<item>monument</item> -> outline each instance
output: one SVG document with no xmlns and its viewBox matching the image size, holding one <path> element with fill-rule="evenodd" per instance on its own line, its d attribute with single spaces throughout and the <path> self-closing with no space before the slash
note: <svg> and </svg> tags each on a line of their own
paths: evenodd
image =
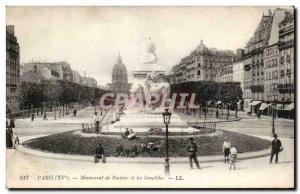
<svg viewBox="0 0 300 194">
<path fill-rule="evenodd" d="M 152 94 L 156 94 L 159 99 L 157 100 L 158 104 L 161 103 L 163 95 L 169 97 L 170 93 L 170 84 L 164 79 L 165 73 L 162 69 L 160 65 L 158 65 L 158 60 L 157 56 L 155 52 L 156 48 L 150 37 L 145 42 L 143 54 L 141 58 L 141 63 L 139 70 L 132 72 L 133 78 L 132 87 L 130 91 L 131 95 L 129 102 L 124 108 L 124 110 L 117 121 L 111 126 L 110 132 L 119 131 L 117 132 L 123 131 L 127 128 L 132 128 L 137 134 L 141 133 L 146 134 L 154 130 L 159 130 L 163 132 L 165 127 L 161 113 L 165 111 L 163 110 L 165 109 L 150 103 Z M 195 133 L 195 129 L 188 126 L 187 121 L 182 120 L 176 113 L 173 113 L 169 127 L 169 131 L 172 135 L 172 133 L 189 133 L 187 134 Z M 142 106 L 134 107 L 131 106 L 130 101 L 137 100 L 133 97 L 138 96 L 142 96 Z"/>
</svg>

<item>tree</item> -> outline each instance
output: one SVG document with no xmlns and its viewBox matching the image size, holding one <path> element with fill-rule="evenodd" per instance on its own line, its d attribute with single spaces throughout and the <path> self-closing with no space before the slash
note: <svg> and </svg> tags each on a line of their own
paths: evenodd
<svg viewBox="0 0 300 194">
<path fill-rule="evenodd" d="M 208 81 L 200 81 L 202 82 L 197 82 L 196 90 L 197 94 L 197 102 L 200 103 L 203 108 L 203 110 L 205 118 L 206 120 L 207 110 L 207 102 L 210 101 L 214 101 L 216 100 L 216 96 L 218 89 L 218 85 L 216 82 Z"/>
<path fill-rule="evenodd" d="M 34 108 L 39 107 L 41 106 L 43 98 L 42 88 L 40 84 L 29 82 L 22 82 L 18 88 L 18 99 L 20 103 L 21 107 L 21 109 L 24 109 L 34 107 Z"/>
<path fill-rule="evenodd" d="M 220 100 L 226 105 L 227 109 L 227 121 L 229 117 L 229 109 L 231 104 L 234 108 L 236 106 L 238 101 L 241 99 L 242 99 L 242 90 L 239 82 L 226 82 L 224 83 L 219 83 L 219 87 L 217 97 Z"/>
</svg>

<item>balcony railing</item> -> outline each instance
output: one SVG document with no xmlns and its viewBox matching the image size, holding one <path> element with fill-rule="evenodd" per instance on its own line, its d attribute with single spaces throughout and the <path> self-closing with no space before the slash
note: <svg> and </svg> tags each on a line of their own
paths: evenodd
<svg viewBox="0 0 300 194">
<path fill-rule="evenodd" d="M 258 49 L 251 50 L 251 55 L 255 55 L 261 53 L 263 53 L 263 48 L 256 48 Z"/>
<path fill-rule="evenodd" d="M 279 41 L 278 45 L 279 49 L 280 49 L 293 46 L 294 44 L 294 40 L 292 39 L 293 40 L 283 41 Z"/>
<path fill-rule="evenodd" d="M 280 35 L 286 32 L 293 31 L 294 31 L 294 26 L 293 25 L 288 27 L 282 28 L 279 30 L 279 35 Z"/>
<path fill-rule="evenodd" d="M 264 92 L 264 85 L 252 85 L 251 87 L 250 85 L 251 92 L 256 93 L 260 93 Z"/>
<path fill-rule="evenodd" d="M 294 90 L 294 84 L 278 84 L 278 88 L 277 86 L 279 93 L 292 93 Z"/>
</svg>

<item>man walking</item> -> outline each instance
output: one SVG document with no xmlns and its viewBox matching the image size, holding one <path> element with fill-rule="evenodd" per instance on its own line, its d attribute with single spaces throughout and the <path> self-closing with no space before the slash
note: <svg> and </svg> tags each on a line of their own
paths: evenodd
<svg viewBox="0 0 300 194">
<path fill-rule="evenodd" d="M 94 112 L 93 121 L 94 119 L 95 130 L 98 135 L 99 132 L 99 117 L 97 116 L 97 112 Z"/>
<path fill-rule="evenodd" d="M 281 150 L 282 146 L 281 142 L 278 138 L 277 134 L 274 134 L 274 140 L 272 142 L 272 147 L 271 152 L 270 163 L 271 165 L 274 156 L 275 154 L 275 162 L 277 165 L 278 161 L 278 157 L 279 153 Z"/>
<path fill-rule="evenodd" d="M 33 112 L 31 115 L 31 121 L 34 121 L 34 118 L 35 116 Z"/>
<path fill-rule="evenodd" d="M 47 115 L 46 111 L 44 112 L 44 116 L 43 120 L 47 120 Z"/>
<path fill-rule="evenodd" d="M 76 117 L 77 111 L 78 110 L 74 109 L 73 114 L 74 117 Z"/>
<path fill-rule="evenodd" d="M 195 142 L 194 144 L 194 140 L 193 138 L 189 138 L 190 141 L 188 145 L 187 150 L 189 154 L 190 168 L 193 169 L 193 161 L 192 161 L 193 159 L 198 169 L 200 169 L 199 163 L 197 157 L 197 146 Z"/>
</svg>

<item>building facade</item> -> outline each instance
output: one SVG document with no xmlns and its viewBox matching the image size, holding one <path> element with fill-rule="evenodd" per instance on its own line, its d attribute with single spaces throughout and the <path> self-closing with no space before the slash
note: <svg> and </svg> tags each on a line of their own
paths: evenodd
<svg viewBox="0 0 300 194">
<path fill-rule="evenodd" d="M 20 108 L 19 102 L 17 96 L 17 88 L 19 84 L 20 80 L 20 49 L 19 44 L 16 37 L 14 33 L 14 26 L 6 26 L 6 109 L 12 112 L 17 112 Z"/>
<path fill-rule="evenodd" d="M 56 80 L 63 80 L 63 65 L 59 63 L 40 62 L 28 62 L 30 63 L 25 63 L 23 64 L 23 68 L 24 74 L 30 71 L 34 71 L 32 72 L 38 71 L 36 72 L 47 79 Z"/>
<path fill-rule="evenodd" d="M 245 48 L 245 52 L 243 56 L 244 68 L 244 80 L 245 88 L 244 86 L 245 107 L 250 108 L 249 112 L 259 113 L 257 112 L 260 111 L 270 115 L 270 106 L 275 100 L 277 103 L 277 107 L 283 107 L 286 102 L 291 102 L 290 98 L 293 98 L 293 90 L 294 92 L 293 84 L 290 84 L 294 78 L 291 72 L 295 68 L 290 64 L 293 64 L 289 54 L 293 52 L 294 44 L 288 40 L 293 40 L 294 36 L 293 25 L 290 25 L 294 20 L 290 11 L 280 8 L 276 8 L 273 13 L 270 9 L 268 15 L 263 15 L 261 20 L 254 34 L 250 39 Z M 288 44 L 281 44 L 287 39 Z M 290 21 L 288 25 L 286 25 L 285 21 Z M 250 100 L 250 106 L 246 106 L 248 105 Z M 251 93 L 249 90 L 250 87 Z"/>
<path fill-rule="evenodd" d="M 218 74 L 216 76 L 215 81 L 218 82 L 232 82 L 233 80 L 233 65 L 228 65 L 224 67 L 218 72 Z"/>
<path fill-rule="evenodd" d="M 81 76 L 79 72 L 77 71 L 72 71 L 72 82 L 74 83 L 81 84 Z"/>
<path fill-rule="evenodd" d="M 171 83 L 179 83 L 191 81 L 215 81 L 217 75 L 222 71 L 223 67 L 227 66 L 233 63 L 236 55 L 233 51 L 229 50 L 218 50 L 215 48 L 208 49 L 205 45 L 201 39 L 200 45 L 193 51 L 187 56 L 181 59 L 179 63 L 172 68 L 171 75 Z"/>
<path fill-rule="evenodd" d="M 294 17 L 294 13 L 290 12 L 286 12 L 286 14 L 284 20 L 280 23 L 279 24 L 279 40 L 278 47 L 280 60 L 279 61 L 280 65 L 279 66 L 280 75 L 279 78 L 278 89 L 279 93 L 278 100 L 282 102 L 294 102 L 295 94 L 294 96 L 295 90 L 294 82 L 295 76 L 295 60 L 294 62 L 295 54 L 294 56 L 295 48 L 294 50 L 295 44 Z"/>
<path fill-rule="evenodd" d="M 270 38 L 272 23 L 273 15 L 270 9 L 268 15 L 263 15 L 261 20 L 253 35 L 248 42 L 245 48 L 244 57 L 244 64 L 248 68 L 244 69 L 251 72 L 251 84 L 250 86 L 252 96 L 251 99 L 255 101 L 262 101 L 264 92 L 264 61 L 263 59 L 264 49 L 268 44 Z M 250 79 L 246 81 L 250 81 Z"/>
</svg>

